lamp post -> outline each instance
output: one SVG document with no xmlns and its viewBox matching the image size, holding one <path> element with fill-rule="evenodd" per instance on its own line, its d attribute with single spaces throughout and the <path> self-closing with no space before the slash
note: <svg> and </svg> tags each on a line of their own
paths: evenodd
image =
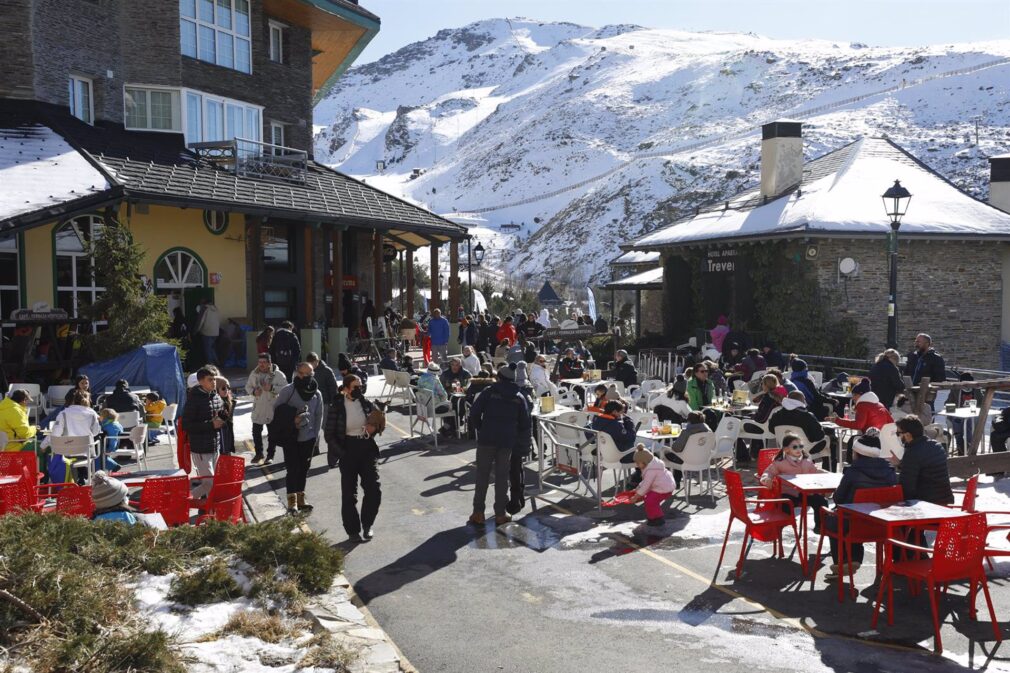
<svg viewBox="0 0 1010 673">
<path fill-rule="evenodd" d="M 907 210 L 912 195 L 901 185 L 899 180 L 895 180 L 894 185 L 887 189 L 882 196 L 883 203 L 890 223 L 891 231 L 889 238 L 890 266 L 889 300 L 888 305 L 888 323 L 887 346 L 891 348 L 897 348 L 897 318 L 896 303 L 897 281 L 898 234 L 901 221 Z"/>
</svg>

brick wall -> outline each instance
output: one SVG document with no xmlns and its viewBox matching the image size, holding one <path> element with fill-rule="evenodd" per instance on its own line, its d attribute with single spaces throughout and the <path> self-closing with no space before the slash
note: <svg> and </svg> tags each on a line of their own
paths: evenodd
<svg viewBox="0 0 1010 673">
<path fill-rule="evenodd" d="M 31 54 L 31 32 L 30 11 L 31 0 L 0 0 L 0 46 L 0 61 L 3 65 L 3 70 L 0 74 L 0 97 L 23 98 L 32 98 L 34 91 L 33 81 L 34 71 Z"/>
</svg>

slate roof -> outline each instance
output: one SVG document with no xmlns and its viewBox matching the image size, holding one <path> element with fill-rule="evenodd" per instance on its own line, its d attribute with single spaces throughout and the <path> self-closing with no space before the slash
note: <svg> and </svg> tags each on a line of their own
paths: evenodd
<svg viewBox="0 0 1010 673">
<path fill-rule="evenodd" d="M 125 196 L 153 203 L 175 203 L 311 221 L 333 222 L 433 235 L 441 240 L 466 236 L 465 227 L 315 162 L 309 162 L 305 185 L 236 175 L 223 168 L 201 159 L 186 149 L 180 134 L 126 131 L 120 125 L 98 122 L 94 127 L 69 116 L 64 108 L 20 101 L 0 100 L 0 129 L 42 124 L 53 129 L 104 175 L 111 186 L 121 188 Z M 0 229 L 14 224 L 0 218 Z"/>
<path fill-rule="evenodd" d="M 891 231 L 879 196 L 897 179 L 912 193 L 912 200 L 901 225 L 901 235 L 952 239 L 983 237 L 1010 241 L 1010 215 L 969 195 L 890 140 L 879 138 L 863 138 L 806 163 L 799 183 L 773 198 L 765 199 L 758 189 L 752 189 L 729 200 L 701 210 L 698 214 L 638 238 L 628 248 L 640 251 L 652 251 L 683 245 L 726 242 L 788 236 L 884 236 Z"/>
</svg>

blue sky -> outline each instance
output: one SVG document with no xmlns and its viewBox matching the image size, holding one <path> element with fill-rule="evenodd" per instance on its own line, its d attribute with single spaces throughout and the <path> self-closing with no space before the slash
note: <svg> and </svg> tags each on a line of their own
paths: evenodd
<svg viewBox="0 0 1010 673">
<path fill-rule="evenodd" d="M 456 27 L 487 18 L 523 16 L 546 21 L 567 21 L 597 27 L 608 24 L 632 23 L 654 28 L 751 32 L 779 38 L 819 38 L 884 46 L 911 46 L 1010 38 L 1010 0 L 576 0 L 435 0 L 427 3 L 419 0 L 361 0 L 361 5 L 381 16 L 382 29 L 362 54 L 357 63 L 370 62 L 405 45 L 429 37 L 442 28 Z"/>
</svg>

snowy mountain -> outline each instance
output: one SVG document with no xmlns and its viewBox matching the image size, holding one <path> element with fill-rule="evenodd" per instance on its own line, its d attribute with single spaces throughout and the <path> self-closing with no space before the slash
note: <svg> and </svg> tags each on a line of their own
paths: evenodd
<svg viewBox="0 0 1010 673">
<path fill-rule="evenodd" d="M 775 40 L 752 34 L 692 33 L 627 25 L 599 28 L 502 18 L 445 30 L 376 61 L 350 69 L 315 110 L 317 159 L 444 214 L 460 213 L 479 225 L 471 231 L 491 251 L 490 263 L 535 285 L 547 278 L 577 285 L 610 277 L 606 262 L 618 254 L 617 244 L 691 213 L 697 206 L 724 199 L 757 183 L 761 123 L 784 117 L 804 119 L 805 153 L 810 159 L 862 136 L 887 135 L 968 192 L 985 198 L 988 178 L 987 156 L 1010 151 L 1010 41 L 909 48 L 880 48 L 815 40 Z M 502 225 L 520 224 L 518 231 L 501 232 Z"/>
</svg>

